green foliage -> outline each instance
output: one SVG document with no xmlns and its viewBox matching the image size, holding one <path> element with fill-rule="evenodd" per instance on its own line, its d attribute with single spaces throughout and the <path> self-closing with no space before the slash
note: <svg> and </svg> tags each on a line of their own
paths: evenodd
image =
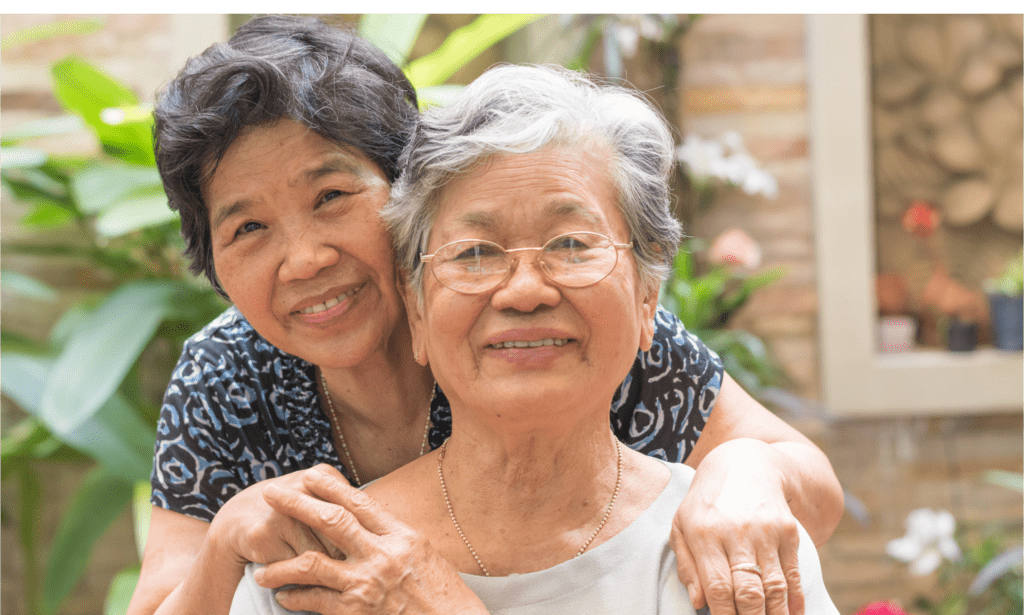
<svg viewBox="0 0 1024 615">
<path fill-rule="evenodd" d="M 141 395 L 143 377 L 166 382 L 174 356 L 154 367 L 144 367 L 142 358 L 156 347 L 179 347 L 183 340 L 225 308 L 207 284 L 187 275 L 180 256 L 183 247 L 175 214 L 169 210 L 153 160 L 149 111 L 139 115 L 135 93 L 79 58 L 66 58 L 53 66 L 55 96 L 72 115 L 20 125 L 3 135 L 3 186 L 30 209 L 20 224 L 31 230 L 59 230 L 38 240 L 4 243 L 3 252 L 41 257 L 73 257 L 75 266 L 89 273 L 94 289 L 68 308 L 43 343 L 4 330 L 1 381 L 4 395 L 30 416 L 2 434 L 2 481 L 18 483 L 19 501 L 17 518 L 27 580 L 25 589 L 30 614 L 54 612 L 80 579 L 96 541 L 132 500 L 133 484 L 149 479 L 159 400 Z M 33 468 L 41 461 L 87 461 L 96 463 L 65 510 L 42 575 L 40 569 L 38 523 L 41 506 L 39 477 Z M 104 153 L 97 158 L 60 156 L 32 148 L 31 139 L 85 130 L 93 133 Z M 30 301 L 60 302 L 60 292 L 23 273 L 3 270 L 3 287 Z"/>
<path fill-rule="evenodd" d="M 782 278 L 786 272 L 779 267 L 761 273 L 750 275 L 739 270 L 723 266 L 712 267 L 700 273 L 692 251 L 702 245 L 694 240 L 683 243 L 677 255 L 672 274 L 663 287 L 661 303 L 680 318 L 686 327 L 721 357 L 726 371 L 746 389 L 756 396 L 764 388 L 782 381 L 782 375 L 769 354 L 762 340 L 749 332 L 729 326 L 732 315 L 745 304 L 754 292 Z"/>
<path fill-rule="evenodd" d="M 1001 293 L 1008 296 L 1016 296 L 1024 293 L 1024 248 L 1015 258 L 1009 261 L 1001 275 L 996 278 L 986 280 L 984 285 L 987 292 L 992 293 Z"/>
<path fill-rule="evenodd" d="M 1019 526 L 1002 527 L 993 524 L 979 530 L 958 528 L 957 541 L 961 548 L 962 556 L 956 561 L 944 561 L 938 571 L 938 582 L 943 594 L 940 598 L 921 596 L 915 601 L 918 608 L 932 615 L 1016 615 L 1024 611 L 1024 547 Z M 1000 470 L 990 470 L 983 475 L 986 482 L 1016 491 L 1024 491 L 1024 476 L 1019 473 Z"/>
<path fill-rule="evenodd" d="M 166 383 L 182 342 L 226 307 L 206 282 L 187 275 L 178 218 L 169 208 L 154 161 L 151 114 L 132 90 L 81 58 L 68 57 L 53 65 L 54 95 L 69 114 L 15 126 L 0 137 L 3 187 L 30 209 L 19 223 L 29 230 L 52 231 L 33 240 L 4 243 L 3 253 L 67 259 L 90 280 L 84 298 L 80 292 L 42 343 L 4 329 L 1 380 L 4 395 L 29 415 L 2 434 L 2 481 L 18 487 L 17 523 L 26 572 L 25 592 L 29 615 L 54 613 L 79 581 L 94 545 L 110 524 L 132 503 L 136 541 L 140 557 L 149 525 L 149 476 L 160 401 L 143 395 L 143 381 Z M 483 16 L 453 34 L 437 51 L 407 65 L 425 105 L 446 101 L 462 88 L 442 82 L 489 47 L 538 16 Z M 64 514 L 43 574 L 39 571 L 41 488 L 35 468 L 41 461 L 89 461 L 95 462 Z M 426 15 L 376 15 L 364 17 L 359 30 L 404 67 Z M 34 138 L 90 131 L 103 153 L 96 157 L 67 156 L 32 147 Z M 2 271 L 4 289 L 28 301 L 60 302 L 60 292 L 21 272 Z M 139 575 L 135 565 L 115 577 L 104 608 L 107 615 L 124 614 Z M 92 30 L 94 23 L 75 22 L 6 37 L 6 46 L 55 34 Z M 174 349 L 170 356 L 161 356 L 159 349 Z"/>
</svg>

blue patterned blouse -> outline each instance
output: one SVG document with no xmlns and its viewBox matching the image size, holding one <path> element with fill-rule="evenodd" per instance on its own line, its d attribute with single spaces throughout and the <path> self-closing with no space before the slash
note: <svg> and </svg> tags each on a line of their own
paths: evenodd
<svg viewBox="0 0 1024 615">
<path fill-rule="evenodd" d="M 330 424 L 320 405 L 314 365 L 277 349 L 258 334 L 233 306 L 187 341 L 164 397 L 156 440 L 151 502 L 155 505 L 209 522 L 229 498 L 255 482 L 326 463 L 346 473 L 335 448 Z M 647 455 L 673 462 L 684 462 L 701 433 L 718 394 L 724 371 L 719 357 L 685 329 L 680 321 L 660 307 L 651 351 L 639 353 L 630 372 L 614 396 L 610 414 L 613 431 L 622 442 Z M 442 391 L 435 386 L 429 444 L 433 450 L 451 434 L 450 406 Z"/>
</svg>

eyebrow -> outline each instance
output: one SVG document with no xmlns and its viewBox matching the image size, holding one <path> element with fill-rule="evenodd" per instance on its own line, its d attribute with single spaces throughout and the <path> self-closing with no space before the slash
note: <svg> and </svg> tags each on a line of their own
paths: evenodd
<svg viewBox="0 0 1024 615">
<path fill-rule="evenodd" d="M 337 173 L 347 173 L 358 177 L 362 176 L 360 168 L 345 158 L 333 157 L 302 173 L 300 177 L 307 184 L 316 182 L 324 177 Z M 225 220 L 236 214 L 243 212 L 252 206 L 252 202 L 248 198 L 243 198 L 222 209 L 214 216 L 211 227 L 215 229 Z"/>
<path fill-rule="evenodd" d="M 595 225 L 601 222 L 600 218 L 592 211 L 575 201 L 556 201 L 549 204 L 545 215 L 548 219 L 555 220 L 577 217 L 582 218 L 586 221 Z M 458 222 L 469 227 L 487 230 L 495 229 L 501 225 L 496 215 L 488 211 L 467 212 L 458 218 Z"/>
</svg>

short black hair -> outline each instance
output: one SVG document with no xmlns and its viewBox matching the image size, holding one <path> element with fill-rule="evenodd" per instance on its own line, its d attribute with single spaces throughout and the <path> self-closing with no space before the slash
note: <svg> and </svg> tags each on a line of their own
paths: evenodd
<svg viewBox="0 0 1024 615">
<path fill-rule="evenodd" d="M 379 166 L 390 183 L 397 179 L 399 155 L 409 139 L 418 117 L 416 92 L 401 70 L 381 51 L 357 35 L 350 27 L 332 27 L 313 17 L 262 16 L 245 23 L 226 43 L 218 43 L 191 59 L 159 95 L 155 109 L 154 144 L 157 164 L 171 208 L 179 212 L 191 272 L 205 275 L 220 295 L 227 297 L 217 278 L 213 261 L 209 211 L 202 191 L 231 144 L 245 131 L 283 119 L 299 122 L 329 141 L 358 151 Z"/>
</svg>

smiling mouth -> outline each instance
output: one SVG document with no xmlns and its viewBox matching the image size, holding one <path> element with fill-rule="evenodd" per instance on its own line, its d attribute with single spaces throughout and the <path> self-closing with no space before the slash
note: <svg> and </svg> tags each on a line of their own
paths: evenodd
<svg viewBox="0 0 1024 615">
<path fill-rule="evenodd" d="M 508 341 L 490 345 L 487 347 L 497 349 L 520 348 L 534 348 L 548 346 L 563 346 L 571 341 L 570 339 L 552 338 L 532 341 Z"/>
<path fill-rule="evenodd" d="M 322 303 L 304 308 L 298 311 L 303 314 L 314 314 L 325 311 L 337 305 L 343 301 L 355 295 L 363 287 L 361 285 L 337 296 Z"/>
</svg>

